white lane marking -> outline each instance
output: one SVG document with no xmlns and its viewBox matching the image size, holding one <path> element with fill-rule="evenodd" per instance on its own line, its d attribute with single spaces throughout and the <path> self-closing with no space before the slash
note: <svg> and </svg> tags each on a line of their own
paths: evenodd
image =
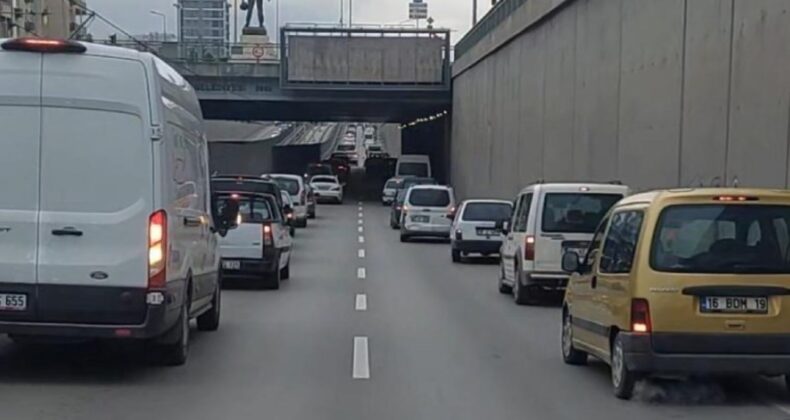
<svg viewBox="0 0 790 420">
<path fill-rule="evenodd" d="M 358 232 L 361 233 L 365 232 L 364 231 L 364 230 L 363 226 L 359 226 L 358 228 Z"/>
<path fill-rule="evenodd" d="M 358 279 L 365 279 L 366 277 L 366 270 L 364 267 L 360 267 L 359 269 L 358 267 L 357 275 Z"/>
<path fill-rule="evenodd" d="M 359 211 L 358 216 L 360 219 L 364 217 L 363 213 L 361 211 L 360 213 Z"/>
<path fill-rule="evenodd" d="M 355 306 L 355 310 L 358 311 L 366 311 L 367 309 L 367 298 L 365 294 L 358 294 L 356 295 Z"/>
<path fill-rule="evenodd" d="M 361 219 L 359 219 L 358 222 L 359 225 L 363 225 L 364 221 Z"/>
<path fill-rule="evenodd" d="M 361 243 L 365 243 L 365 239 L 364 236 L 360 235 L 358 238 L 358 242 Z"/>
<path fill-rule="evenodd" d="M 361 201 L 359 201 L 358 204 L 359 206 L 363 206 L 363 202 Z"/>
<path fill-rule="evenodd" d="M 369 359 L 368 350 L 368 338 L 363 336 L 354 337 L 353 354 L 353 360 L 352 379 L 369 379 L 370 377 Z"/>
<path fill-rule="evenodd" d="M 366 256 L 366 252 L 364 248 L 358 250 L 358 258 L 365 258 Z"/>
</svg>

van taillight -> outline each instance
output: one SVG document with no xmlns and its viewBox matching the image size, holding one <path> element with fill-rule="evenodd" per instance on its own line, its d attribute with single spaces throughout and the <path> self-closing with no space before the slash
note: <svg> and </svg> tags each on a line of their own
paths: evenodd
<svg viewBox="0 0 790 420">
<path fill-rule="evenodd" d="M 82 44 L 75 41 L 55 39 L 24 37 L 9 40 L 0 45 L 3 50 L 12 51 L 41 52 L 39 53 L 84 53 L 88 49 Z"/>
<path fill-rule="evenodd" d="M 648 301 L 644 299 L 633 299 L 631 307 L 631 328 L 633 332 L 642 333 L 648 333 L 652 331 L 652 328 Z"/>
<path fill-rule="evenodd" d="M 264 246 L 272 246 L 273 244 L 273 236 L 272 229 L 271 225 L 266 224 L 262 226 L 262 234 Z"/>
<path fill-rule="evenodd" d="M 532 235 L 527 235 L 525 238 L 524 255 L 524 259 L 528 261 L 534 261 L 535 257 L 535 237 Z"/>
<path fill-rule="evenodd" d="M 148 284 L 148 289 L 156 289 L 166 287 L 167 240 L 167 214 L 163 209 L 152 214 L 149 219 L 148 236 L 149 241 L 148 260 L 149 271 Z"/>
</svg>

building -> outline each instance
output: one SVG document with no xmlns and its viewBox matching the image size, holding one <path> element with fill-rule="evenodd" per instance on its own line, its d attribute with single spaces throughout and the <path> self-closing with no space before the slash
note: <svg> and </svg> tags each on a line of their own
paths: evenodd
<svg viewBox="0 0 790 420">
<path fill-rule="evenodd" d="M 229 6 L 226 0 L 179 0 L 180 41 L 184 43 L 226 44 L 230 36 Z"/>
<path fill-rule="evenodd" d="M 58 38 L 68 38 L 79 29 L 81 24 L 86 17 L 85 0 L 10 0 L 14 3 L 12 16 L 14 20 L 12 36 L 36 36 Z M 75 34 L 75 38 L 84 38 L 88 35 L 81 29 L 79 33 Z M 0 0 L 1 4 L 8 0 Z"/>
<path fill-rule="evenodd" d="M 0 0 L 0 38 L 7 38 L 12 36 L 12 32 L 14 17 L 14 9 L 13 0 Z"/>
</svg>

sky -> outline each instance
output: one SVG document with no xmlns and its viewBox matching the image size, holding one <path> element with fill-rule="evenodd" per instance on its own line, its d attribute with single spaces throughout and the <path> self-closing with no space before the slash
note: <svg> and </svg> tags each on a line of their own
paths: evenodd
<svg viewBox="0 0 790 420">
<path fill-rule="evenodd" d="M 132 34 L 144 34 L 154 32 L 162 32 L 163 18 L 150 14 L 151 9 L 167 14 L 167 27 L 169 33 L 174 33 L 176 28 L 176 10 L 173 4 L 177 0 L 87 0 L 87 5 Z M 340 23 L 340 0 L 271 0 L 264 2 L 267 15 L 267 24 L 271 33 L 274 22 L 276 1 L 280 2 L 280 24 L 312 22 L 317 23 Z M 354 24 L 408 24 L 408 0 L 353 0 Z M 434 18 L 436 27 L 450 28 L 452 32 L 452 44 L 456 43 L 471 26 L 472 16 L 472 0 L 425 0 L 428 4 L 430 16 Z M 116 31 L 104 23 L 96 22 L 91 25 L 89 30 L 96 38 L 105 38 Z M 489 0 L 479 0 L 479 15 L 482 16 L 490 7 Z M 343 0 L 346 13 L 345 22 L 348 18 L 348 0 Z M 240 21 L 243 13 L 239 12 Z M 243 0 L 229 0 L 239 2 Z"/>
</svg>

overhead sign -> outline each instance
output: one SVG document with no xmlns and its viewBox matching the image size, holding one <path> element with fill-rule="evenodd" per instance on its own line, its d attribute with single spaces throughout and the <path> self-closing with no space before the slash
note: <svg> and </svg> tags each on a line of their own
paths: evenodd
<svg viewBox="0 0 790 420">
<path fill-rule="evenodd" d="M 428 16 L 428 4 L 420 0 L 416 0 L 409 4 L 409 19 L 426 19 Z"/>
</svg>

